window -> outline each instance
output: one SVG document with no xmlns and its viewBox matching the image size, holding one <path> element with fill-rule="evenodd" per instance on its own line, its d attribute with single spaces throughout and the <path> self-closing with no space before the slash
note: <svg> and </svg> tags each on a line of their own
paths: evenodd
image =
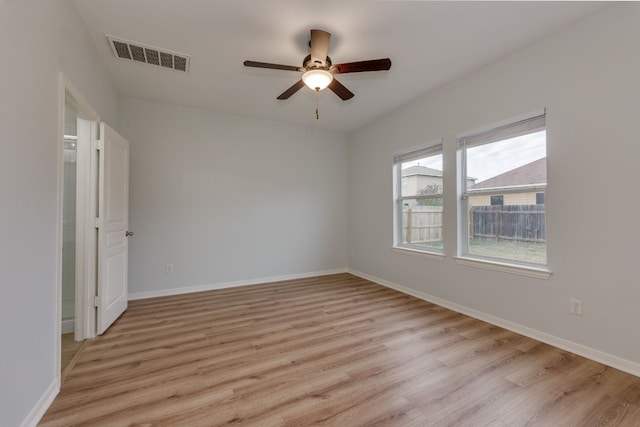
<svg viewBox="0 0 640 427">
<path fill-rule="evenodd" d="M 545 113 L 516 122 L 458 138 L 458 147 L 460 154 L 462 197 L 460 204 L 463 210 L 461 228 L 463 247 L 459 249 L 460 255 L 487 261 L 497 261 L 526 266 L 538 267 L 547 265 L 546 246 L 546 224 L 545 195 L 547 186 L 546 169 L 546 140 Z"/>
<path fill-rule="evenodd" d="M 442 143 L 438 143 L 394 155 L 394 180 L 395 184 L 394 193 L 395 201 L 394 224 L 394 247 L 430 252 L 443 253 L 442 231 L 443 211 L 443 180 Z"/>
</svg>

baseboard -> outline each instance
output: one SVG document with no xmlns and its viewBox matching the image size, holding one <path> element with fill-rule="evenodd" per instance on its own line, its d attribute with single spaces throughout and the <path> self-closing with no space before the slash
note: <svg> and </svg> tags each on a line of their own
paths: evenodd
<svg viewBox="0 0 640 427">
<path fill-rule="evenodd" d="M 587 346 L 533 329 L 517 323 L 507 320 L 437 297 L 355 270 L 349 269 L 349 273 L 381 285 L 432 303 L 503 328 L 553 346 L 562 349 L 625 372 L 640 377 L 640 364 Z"/>
<path fill-rule="evenodd" d="M 62 334 L 71 333 L 75 331 L 75 319 L 63 319 L 61 325 L 61 330 Z"/>
<path fill-rule="evenodd" d="M 55 380 L 48 388 L 31 411 L 24 421 L 19 425 L 22 427 L 35 427 L 39 422 L 46 412 L 59 392 L 59 384 Z"/>
<path fill-rule="evenodd" d="M 349 272 L 346 268 L 342 269 L 328 270 L 289 275 L 277 276 L 246 280 L 226 282 L 168 289 L 154 291 L 131 293 L 128 296 L 128 300 L 133 300 L 151 298 L 176 295 L 229 288 L 254 285 L 289 280 L 294 280 Z"/>
</svg>

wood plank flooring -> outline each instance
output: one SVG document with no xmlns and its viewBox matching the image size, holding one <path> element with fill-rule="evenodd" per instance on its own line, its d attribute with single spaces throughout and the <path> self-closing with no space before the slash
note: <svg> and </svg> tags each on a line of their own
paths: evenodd
<svg viewBox="0 0 640 427">
<path fill-rule="evenodd" d="M 61 341 L 61 381 L 64 382 L 64 380 L 75 364 L 82 350 L 87 342 L 85 341 L 75 341 L 74 337 L 74 333 L 68 333 L 66 334 L 62 334 Z"/>
<path fill-rule="evenodd" d="M 66 334 L 62 334 L 61 341 L 61 371 L 64 372 L 67 367 L 73 359 L 76 354 L 83 344 L 83 341 L 75 341 L 74 337 L 74 333 L 68 333 Z"/>
<path fill-rule="evenodd" d="M 347 274 L 336 275 L 130 302 L 128 310 L 103 336 L 87 344 L 40 425 L 48 426 L 361 426 L 640 426 L 640 378 Z"/>
</svg>

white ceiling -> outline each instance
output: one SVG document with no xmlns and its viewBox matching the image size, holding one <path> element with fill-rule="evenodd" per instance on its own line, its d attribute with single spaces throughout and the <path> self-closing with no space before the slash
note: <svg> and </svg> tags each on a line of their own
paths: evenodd
<svg viewBox="0 0 640 427">
<path fill-rule="evenodd" d="M 341 131 L 351 131 L 404 104 L 457 78 L 603 7 L 600 2 L 479 2 L 276 0 L 74 0 L 74 1 L 120 94 L 225 112 Z M 305 87 L 286 101 L 280 101 L 275 98 L 301 77 L 297 72 L 249 68 L 243 66 L 244 59 L 298 66 L 308 52 L 309 31 L 313 27 L 332 33 L 329 55 L 334 63 L 340 63 L 388 57 L 393 61 L 390 71 L 338 75 L 338 79 L 356 95 L 352 100 L 342 101 L 329 90 L 322 91 L 319 97 L 320 119 L 315 120 L 315 93 Z M 188 74 L 116 58 L 109 47 L 105 34 L 190 55 L 191 63 Z"/>
</svg>

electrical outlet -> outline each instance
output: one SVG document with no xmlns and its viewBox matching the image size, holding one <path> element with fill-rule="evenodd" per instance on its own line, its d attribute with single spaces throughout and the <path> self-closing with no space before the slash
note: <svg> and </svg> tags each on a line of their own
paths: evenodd
<svg viewBox="0 0 640 427">
<path fill-rule="evenodd" d="M 172 273 L 173 271 L 173 265 L 171 264 L 166 264 L 165 268 L 165 272 L 168 274 Z"/>
<path fill-rule="evenodd" d="M 574 315 L 581 316 L 583 315 L 583 312 L 582 301 L 578 299 L 572 298 L 570 301 L 569 312 Z"/>
</svg>

